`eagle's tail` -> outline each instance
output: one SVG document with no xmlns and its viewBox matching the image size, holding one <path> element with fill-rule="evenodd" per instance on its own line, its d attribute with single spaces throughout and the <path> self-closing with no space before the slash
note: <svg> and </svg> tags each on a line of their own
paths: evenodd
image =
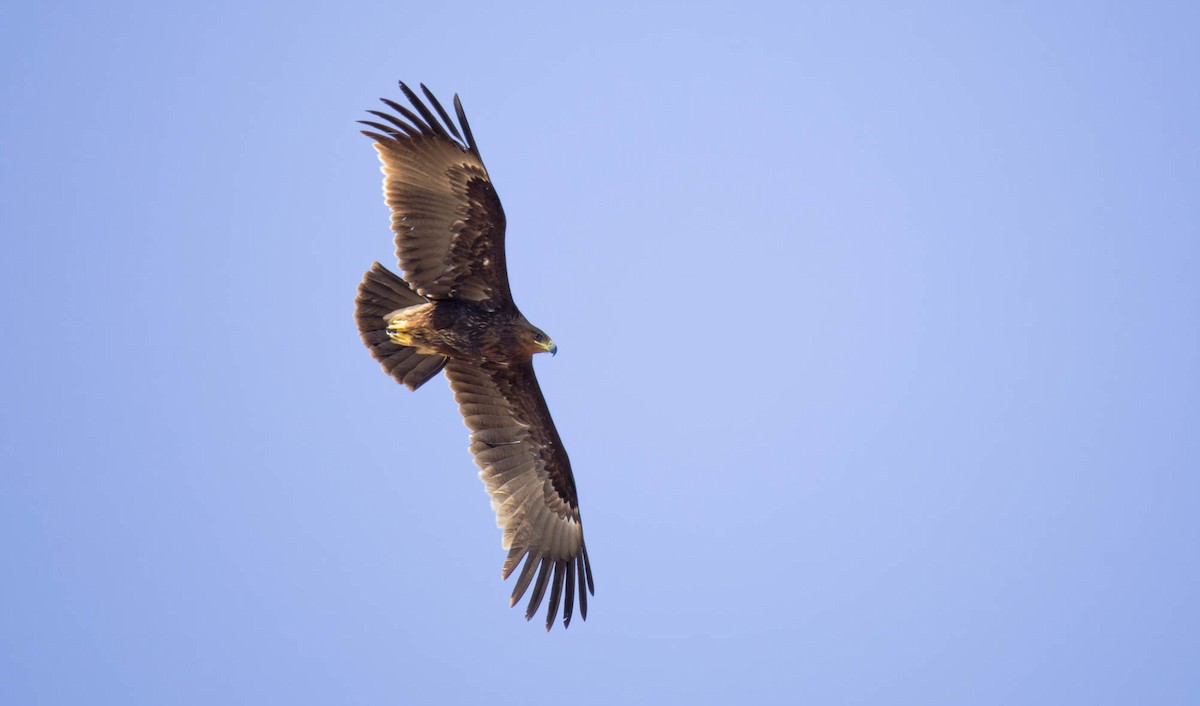
<svg viewBox="0 0 1200 706">
<path fill-rule="evenodd" d="M 399 277 L 375 261 L 357 289 L 355 317 L 363 341 L 374 358 L 381 363 L 384 371 L 413 391 L 439 372 L 447 362 L 446 357 L 419 353 L 414 349 L 397 343 L 388 337 L 386 316 L 396 310 L 425 303 L 425 299 L 415 292 Z"/>
</svg>

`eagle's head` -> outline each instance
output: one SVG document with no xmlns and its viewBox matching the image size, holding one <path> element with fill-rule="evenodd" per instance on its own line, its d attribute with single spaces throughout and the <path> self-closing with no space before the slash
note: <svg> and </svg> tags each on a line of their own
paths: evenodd
<svg viewBox="0 0 1200 706">
<path fill-rule="evenodd" d="M 526 331 L 526 339 L 523 341 L 528 352 L 532 354 L 544 352 L 548 352 L 555 356 L 557 350 L 557 346 L 546 333 L 532 325 L 528 325 Z"/>
</svg>

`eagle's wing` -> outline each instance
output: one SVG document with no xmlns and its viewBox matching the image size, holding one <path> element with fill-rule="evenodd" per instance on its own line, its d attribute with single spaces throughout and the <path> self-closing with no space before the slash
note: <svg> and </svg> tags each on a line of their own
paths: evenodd
<svg viewBox="0 0 1200 706">
<path fill-rule="evenodd" d="M 385 122 L 361 121 L 376 131 L 363 131 L 374 143 L 383 164 L 385 199 L 392 211 L 392 229 L 395 234 L 396 254 L 406 280 L 418 293 L 429 299 L 462 299 L 492 310 L 512 305 L 504 252 L 505 219 L 502 206 L 489 178 L 457 94 L 453 100 L 461 131 L 426 86 L 420 86 L 437 113 L 433 113 L 410 88 L 401 82 L 400 87 L 417 112 L 389 100 L 382 99 L 396 114 L 369 110 Z"/>
<path fill-rule="evenodd" d="M 566 452 L 563 447 L 538 384 L 531 361 L 508 366 L 470 363 L 451 359 L 445 369 L 466 424 L 473 431 L 470 448 L 496 512 L 498 525 L 503 529 L 502 546 L 510 551 L 501 570 L 506 580 L 525 557 L 525 563 L 514 588 L 510 605 L 516 605 L 532 582 L 533 590 L 525 616 L 529 620 L 538 610 L 548 585 L 551 589 L 546 624 L 548 630 L 555 619 L 565 586 L 564 625 L 569 625 L 572 616 L 577 576 L 581 584 L 578 591 L 580 614 L 586 620 L 587 600 L 582 582 L 586 581 L 586 592 L 594 593 L 593 579 L 584 542 L 575 484 Z"/>
</svg>

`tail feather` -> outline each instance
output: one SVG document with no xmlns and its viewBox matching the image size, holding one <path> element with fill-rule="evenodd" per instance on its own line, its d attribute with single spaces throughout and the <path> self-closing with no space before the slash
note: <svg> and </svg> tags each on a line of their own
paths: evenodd
<svg viewBox="0 0 1200 706">
<path fill-rule="evenodd" d="M 411 390 L 417 389 L 440 371 L 448 361 L 446 357 L 418 353 L 415 349 L 398 344 L 387 335 L 385 317 L 396 310 L 425 303 L 425 299 L 410 288 L 401 278 L 375 262 L 365 275 L 357 291 L 355 317 L 361 337 L 373 357 L 382 364 L 384 371 Z"/>
</svg>

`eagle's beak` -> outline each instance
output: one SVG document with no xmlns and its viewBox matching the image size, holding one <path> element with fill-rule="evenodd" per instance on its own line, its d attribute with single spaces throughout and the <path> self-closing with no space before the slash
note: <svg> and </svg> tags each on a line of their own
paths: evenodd
<svg viewBox="0 0 1200 706">
<path fill-rule="evenodd" d="M 558 348 L 556 344 L 552 341 L 546 346 L 546 350 L 551 353 L 552 356 L 556 355 Z"/>
</svg>

